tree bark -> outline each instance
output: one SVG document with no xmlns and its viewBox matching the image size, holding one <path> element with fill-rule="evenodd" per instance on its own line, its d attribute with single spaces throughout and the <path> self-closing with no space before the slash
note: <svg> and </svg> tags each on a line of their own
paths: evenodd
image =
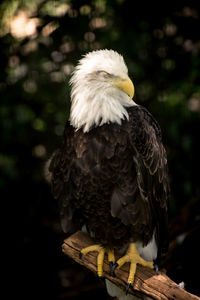
<svg viewBox="0 0 200 300">
<path fill-rule="evenodd" d="M 145 296 L 151 299 L 164 300 L 170 299 L 179 300 L 200 300 L 200 297 L 187 292 L 182 288 L 181 288 L 174 282 L 165 274 L 161 272 L 157 272 L 149 268 L 138 265 L 137 266 L 133 288 L 129 290 L 129 293 L 139 296 Z M 95 243 L 87 234 L 79 231 L 74 234 L 68 238 L 64 240 L 62 247 L 63 252 L 74 260 L 78 263 L 85 266 L 96 274 L 96 264 L 97 252 L 91 252 L 84 256 L 84 259 L 80 259 L 79 256 L 80 250 Z M 123 265 L 120 269 L 115 270 L 116 277 L 111 276 L 108 261 L 106 256 L 104 260 L 103 271 L 104 271 L 103 276 L 121 288 L 125 290 L 127 285 L 127 281 L 129 268 L 128 264 Z M 116 260 L 120 257 L 121 254 L 115 253 Z"/>
</svg>

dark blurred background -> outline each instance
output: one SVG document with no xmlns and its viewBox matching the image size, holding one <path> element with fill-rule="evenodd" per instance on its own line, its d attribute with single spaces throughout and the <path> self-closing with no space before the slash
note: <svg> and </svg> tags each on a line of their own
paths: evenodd
<svg viewBox="0 0 200 300">
<path fill-rule="evenodd" d="M 184 281 L 186 289 L 191 292 L 200 295 L 199 279 L 195 270 L 199 264 L 200 242 L 200 187 L 199 183 L 200 153 L 200 18 L 199 1 L 168 1 L 94 0 L 90 1 L 78 0 L 71 1 L 33 0 L 4 0 L 0 5 L 0 67 L 0 130 L 1 134 L 0 153 L 0 178 L 1 198 L 9 207 L 7 218 L 9 223 L 14 220 L 13 228 L 8 237 L 16 238 L 15 246 L 23 258 L 25 280 L 21 281 L 22 290 L 27 290 L 27 298 L 56 299 L 79 299 L 84 296 L 88 299 L 109 299 L 101 282 L 91 273 L 78 265 L 62 254 L 61 245 L 65 235 L 61 232 L 57 205 L 51 195 L 50 188 L 44 180 L 43 170 L 45 162 L 60 143 L 65 122 L 69 114 L 69 79 L 75 65 L 83 54 L 92 50 L 106 48 L 120 52 L 124 57 L 136 89 L 135 101 L 149 109 L 160 123 L 168 156 L 172 192 L 169 215 L 170 219 L 170 242 L 169 254 L 163 265 L 170 277 L 178 283 Z M 10 271 L 11 287 L 22 267 L 22 260 L 18 259 L 20 263 L 14 274 Z M 19 241 L 22 231 L 24 235 L 24 247 Z"/>
</svg>

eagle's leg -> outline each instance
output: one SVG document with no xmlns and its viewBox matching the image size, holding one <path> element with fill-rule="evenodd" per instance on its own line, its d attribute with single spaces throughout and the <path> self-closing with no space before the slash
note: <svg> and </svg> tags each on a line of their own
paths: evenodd
<svg viewBox="0 0 200 300">
<path fill-rule="evenodd" d="M 126 293 L 128 293 L 129 288 L 133 285 L 135 273 L 136 273 L 136 266 L 138 263 L 144 266 L 146 266 L 153 269 L 153 262 L 145 261 L 140 255 L 138 251 L 135 243 L 130 243 L 125 255 L 118 260 L 113 266 L 113 273 L 116 268 L 120 268 L 124 263 L 129 262 L 130 264 L 129 274 L 128 278 L 128 282 L 127 286 Z"/>
<path fill-rule="evenodd" d="M 102 277 L 103 273 L 103 264 L 105 253 L 109 254 L 108 255 L 108 259 L 110 266 L 110 268 L 112 268 L 114 264 L 115 260 L 114 251 L 113 249 L 107 249 L 102 246 L 97 244 L 98 245 L 93 245 L 82 249 L 80 252 L 80 258 L 82 258 L 82 256 L 87 254 L 87 253 L 95 251 L 98 252 L 97 261 L 97 273 L 99 277 Z"/>
</svg>

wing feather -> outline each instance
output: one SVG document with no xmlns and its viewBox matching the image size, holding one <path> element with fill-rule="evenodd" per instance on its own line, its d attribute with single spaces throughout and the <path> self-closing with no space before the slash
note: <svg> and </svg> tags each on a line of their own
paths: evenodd
<svg viewBox="0 0 200 300">
<path fill-rule="evenodd" d="M 137 169 L 138 184 L 142 198 L 146 195 L 151 206 L 151 211 L 156 221 L 157 233 L 157 237 L 161 251 L 166 251 L 168 243 L 167 241 L 168 231 L 167 217 L 168 201 L 170 191 L 169 184 L 167 162 L 166 152 L 161 140 L 161 131 L 157 122 L 147 110 L 141 106 L 139 106 L 135 109 L 130 110 L 130 121 L 131 125 L 130 136 L 130 141 L 137 154 L 135 158 L 137 161 Z M 143 169 L 145 165 L 146 170 Z M 147 175 L 148 180 L 145 179 Z"/>
</svg>

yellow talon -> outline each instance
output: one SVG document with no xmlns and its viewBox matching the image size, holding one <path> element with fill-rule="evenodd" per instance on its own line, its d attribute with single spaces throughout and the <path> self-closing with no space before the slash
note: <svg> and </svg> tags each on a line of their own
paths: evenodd
<svg viewBox="0 0 200 300">
<path fill-rule="evenodd" d="M 124 263 L 129 262 L 130 262 L 130 266 L 128 280 L 128 284 L 126 292 L 128 293 L 128 290 L 132 284 L 133 284 L 136 271 L 136 266 L 138 263 L 144 266 L 146 266 L 153 269 L 153 262 L 145 261 L 140 255 L 136 247 L 135 243 L 130 243 L 130 244 L 125 255 L 119 259 L 115 265 L 113 267 L 113 272 L 116 268 L 120 268 Z"/>
<path fill-rule="evenodd" d="M 82 256 L 87 254 L 87 253 L 95 251 L 98 252 L 97 259 L 97 273 L 99 277 L 102 277 L 103 273 L 103 264 L 105 253 L 109 254 L 108 255 L 108 261 L 113 265 L 115 261 L 114 252 L 115 251 L 111 249 L 107 249 L 100 245 L 93 245 L 82 249 L 80 252 L 80 258 L 82 258 Z"/>
<path fill-rule="evenodd" d="M 109 249 L 107 250 L 108 256 L 108 260 L 111 264 L 112 261 L 113 265 L 115 261 L 114 250 L 113 249 Z"/>
</svg>

